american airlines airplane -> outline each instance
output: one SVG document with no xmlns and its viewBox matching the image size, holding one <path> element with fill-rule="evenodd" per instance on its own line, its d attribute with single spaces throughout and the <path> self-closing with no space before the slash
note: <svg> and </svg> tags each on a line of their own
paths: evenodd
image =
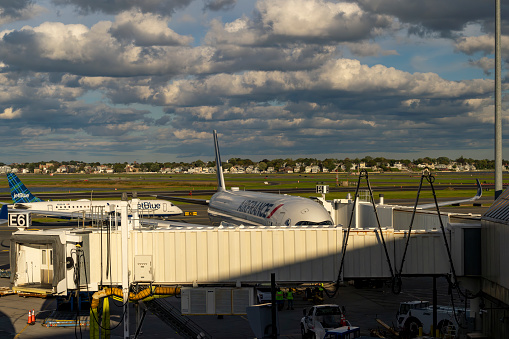
<svg viewBox="0 0 509 339">
<path fill-rule="evenodd" d="M 11 196 L 13 203 L 12 207 L 16 209 L 22 209 L 36 213 L 44 214 L 65 215 L 73 213 L 80 213 L 85 212 L 87 215 L 92 213 L 92 208 L 98 206 L 119 205 L 119 200 L 93 200 L 84 199 L 73 201 L 44 201 L 38 198 L 31 193 L 14 173 L 8 173 L 7 176 L 9 184 Z M 138 205 L 139 213 L 144 216 L 168 217 L 178 215 L 182 213 L 181 209 L 170 202 L 166 200 L 140 200 Z"/>
<path fill-rule="evenodd" d="M 278 226 L 309 225 L 333 225 L 333 221 L 329 213 L 322 205 L 307 198 L 269 193 L 265 193 L 249 191 L 241 191 L 236 188 L 227 190 L 225 185 L 216 130 L 213 131 L 214 141 L 216 166 L 218 182 L 218 191 L 212 196 L 210 200 L 205 200 L 163 196 L 157 197 L 177 201 L 182 201 L 208 205 L 208 214 L 213 226 L 223 222 L 231 223 L 237 225 L 269 226 L 274 225 Z"/>
</svg>

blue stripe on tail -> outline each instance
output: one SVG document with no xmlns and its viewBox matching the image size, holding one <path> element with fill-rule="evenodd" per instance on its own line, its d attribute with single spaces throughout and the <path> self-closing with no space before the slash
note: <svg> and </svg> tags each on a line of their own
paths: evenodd
<svg viewBox="0 0 509 339">
<path fill-rule="evenodd" d="M 42 200 L 36 197 L 31 193 L 14 173 L 8 173 L 7 176 L 10 189 L 11 196 L 13 203 L 22 203 L 41 202 Z"/>
</svg>

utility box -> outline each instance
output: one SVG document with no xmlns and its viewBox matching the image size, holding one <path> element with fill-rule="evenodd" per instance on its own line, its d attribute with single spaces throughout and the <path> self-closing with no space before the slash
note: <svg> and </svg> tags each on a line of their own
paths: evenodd
<svg viewBox="0 0 509 339">
<path fill-rule="evenodd" d="M 195 288 L 183 287 L 181 290 L 181 313 L 187 315 L 245 315 L 247 307 L 254 304 L 254 289 L 250 287 L 235 288 L 223 287 L 199 287 Z"/>
<path fill-rule="evenodd" d="M 135 255 L 134 282 L 153 282 L 152 265 L 152 255 Z"/>
</svg>

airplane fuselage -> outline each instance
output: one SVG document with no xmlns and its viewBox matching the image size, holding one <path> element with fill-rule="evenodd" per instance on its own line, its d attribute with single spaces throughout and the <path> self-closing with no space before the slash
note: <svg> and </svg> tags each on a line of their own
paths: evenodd
<svg viewBox="0 0 509 339">
<path fill-rule="evenodd" d="M 247 191 L 225 190 L 216 193 L 212 196 L 209 202 L 208 214 L 210 219 L 213 224 L 218 224 L 222 221 L 239 225 L 271 226 L 276 225 L 280 226 L 284 225 L 288 226 L 299 225 L 333 225 L 331 217 L 325 208 L 321 205 L 307 198 L 269 193 L 264 193 Z"/>
<path fill-rule="evenodd" d="M 69 201 L 50 201 L 14 204 L 29 210 L 67 212 L 75 213 L 84 212 L 89 213 L 98 212 L 97 210 L 93 211 L 94 207 L 105 207 L 109 205 L 119 205 L 120 201 L 118 200 L 102 200 L 92 201 L 84 199 L 83 200 Z M 182 213 L 181 209 L 170 202 L 165 200 L 140 200 L 138 204 L 138 210 L 141 215 L 162 217 L 178 215 Z"/>
</svg>

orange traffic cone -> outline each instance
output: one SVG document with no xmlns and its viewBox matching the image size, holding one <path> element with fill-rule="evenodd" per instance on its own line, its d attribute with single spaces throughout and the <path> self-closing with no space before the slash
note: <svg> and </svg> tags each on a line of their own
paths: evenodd
<svg viewBox="0 0 509 339">
<path fill-rule="evenodd" d="M 35 311 L 33 308 L 32 312 L 32 316 L 31 321 L 32 319 L 32 325 L 34 325 L 36 321 L 35 320 Z"/>
<path fill-rule="evenodd" d="M 31 324 L 31 312 L 29 309 L 28 314 L 27 324 Z"/>
<path fill-rule="evenodd" d="M 341 326 L 345 326 L 347 325 L 346 320 L 344 314 L 342 314 L 341 317 L 340 324 Z"/>
</svg>

